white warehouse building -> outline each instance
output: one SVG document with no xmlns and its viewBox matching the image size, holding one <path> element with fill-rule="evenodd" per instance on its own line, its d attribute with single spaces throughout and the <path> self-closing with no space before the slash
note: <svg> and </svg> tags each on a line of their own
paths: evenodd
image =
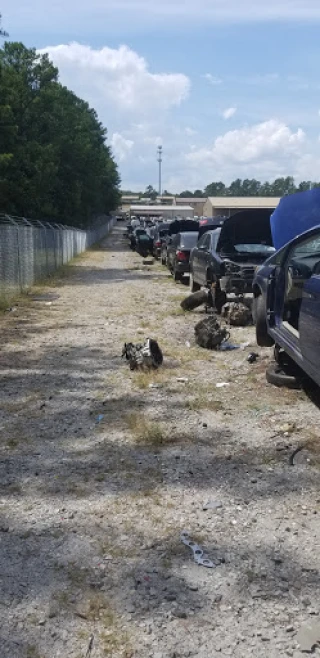
<svg viewBox="0 0 320 658">
<path fill-rule="evenodd" d="M 162 205 L 156 204 L 158 205 L 130 205 L 130 216 L 145 217 L 162 217 L 166 219 L 173 219 L 179 217 L 185 219 L 194 217 L 194 209 L 190 206 Z"/>
</svg>

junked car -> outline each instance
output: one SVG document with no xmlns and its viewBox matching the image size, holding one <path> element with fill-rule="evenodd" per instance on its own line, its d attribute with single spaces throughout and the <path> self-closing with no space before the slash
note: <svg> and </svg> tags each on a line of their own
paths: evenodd
<svg viewBox="0 0 320 658">
<path fill-rule="evenodd" d="M 190 259 L 190 281 L 192 292 L 199 290 L 201 286 L 209 287 L 213 284 L 225 294 L 232 293 L 239 295 L 252 292 L 252 284 L 256 267 L 264 262 L 275 250 L 273 246 L 270 224 L 270 217 L 271 211 L 257 210 L 240 212 L 224 220 L 221 226 L 205 233 L 200 239 L 197 245 L 192 251 Z"/>
<path fill-rule="evenodd" d="M 161 257 L 161 251 L 164 240 L 169 231 L 169 223 L 161 223 L 156 227 L 155 232 L 153 239 L 153 254 L 157 259 Z"/>
<path fill-rule="evenodd" d="M 178 281 L 182 279 L 183 275 L 189 273 L 190 269 L 189 260 L 191 251 L 196 244 L 198 239 L 198 232 L 183 232 L 174 235 L 167 247 L 167 265 L 173 276 L 175 281 Z"/>
<path fill-rule="evenodd" d="M 275 358 L 279 365 L 283 365 L 283 352 L 320 386 L 320 190 L 310 200 L 309 192 L 294 195 L 294 199 L 287 197 L 281 201 L 271 220 L 275 245 L 280 248 L 257 270 L 253 285 L 254 300 L 253 305 L 253 315 L 256 327 L 256 338 L 260 346 L 275 346 Z M 280 369 L 273 375 L 273 383 L 285 383 L 288 378 Z M 315 224 L 316 226 L 294 237 L 301 228 Z M 285 241 L 291 237 L 290 242 Z"/>
</svg>

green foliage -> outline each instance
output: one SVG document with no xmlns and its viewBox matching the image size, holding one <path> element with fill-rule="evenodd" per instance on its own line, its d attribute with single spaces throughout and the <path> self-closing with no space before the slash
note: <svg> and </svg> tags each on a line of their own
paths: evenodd
<svg viewBox="0 0 320 658">
<path fill-rule="evenodd" d="M 228 188 L 223 182 L 214 182 L 208 185 L 204 190 L 205 196 L 228 196 L 249 197 L 247 196 L 281 197 L 288 194 L 292 194 L 296 192 L 308 190 L 312 187 L 318 187 L 319 183 L 313 183 L 309 181 L 305 181 L 296 186 L 293 177 L 288 177 L 284 178 L 279 178 L 271 182 L 262 183 L 255 179 L 244 179 L 246 180 L 237 179 L 231 183 Z"/>
<path fill-rule="evenodd" d="M 96 113 L 82 100 L 58 82 L 58 71 L 52 64 L 47 55 L 38 55 L 34 49 L 28 49 L 21 43 L 6 43 L 0 53 L 0 211 L 37 218 L 58 220 L 76 226 L 87 226 L 95 215 L 105 213 L 116 208 L 120 199 L 118 171 L 109 148 L 106 144 L 106 131 L 98 120 Z"/>
<path fill-rule="evenodd" d="M 149 198 L 154 201 L 157 197 L 158 196 L 158 192 L 154 189 L 152 185 L 148 185 L 146 188 L 145 192 L 142 196 L 142 197 L 147 198 Z"/>
<path fill-rule="evenodd" d="M 8 33 L 4 30 L 1 28 L 2 18 L 1 13 L 0 16 L 0 37 L 7 37 L 8 35 Z"/>
</svg>

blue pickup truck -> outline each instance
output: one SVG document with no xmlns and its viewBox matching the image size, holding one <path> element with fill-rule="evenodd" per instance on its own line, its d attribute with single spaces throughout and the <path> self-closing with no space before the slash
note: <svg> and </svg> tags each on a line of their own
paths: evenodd
<svg viewBox="0 0 320 658">
<path fill-rule="evenodd" d="M 260 346 L 275 346 L 276 360 L 282 351 L 320 386 L 320 189 L 283 198 L 271 218 L 271 227 L 274 244 L 277 250 L 262 266 L 257 268 L 253 284 L 253 314 L 256 327 L 256 338 Z"/>
</svg>

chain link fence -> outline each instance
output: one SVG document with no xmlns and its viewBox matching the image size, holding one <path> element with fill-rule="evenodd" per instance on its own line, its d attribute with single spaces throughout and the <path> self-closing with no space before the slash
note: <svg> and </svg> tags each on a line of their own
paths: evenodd
<svg viewBox="0 0 320 658">
<path fill-rule="evenodd" d="M 14 295 L 27 289 L 36 283 L 44 279 L 60 267 L 105 237 L 112 228 L 114 221 L 114 217 L 104 216 L 99 218 L 94 225 L 87 230 L 82 230 L 64 225 L 0 214 L 0 301 L 8 299 Z"/>
</svg>

